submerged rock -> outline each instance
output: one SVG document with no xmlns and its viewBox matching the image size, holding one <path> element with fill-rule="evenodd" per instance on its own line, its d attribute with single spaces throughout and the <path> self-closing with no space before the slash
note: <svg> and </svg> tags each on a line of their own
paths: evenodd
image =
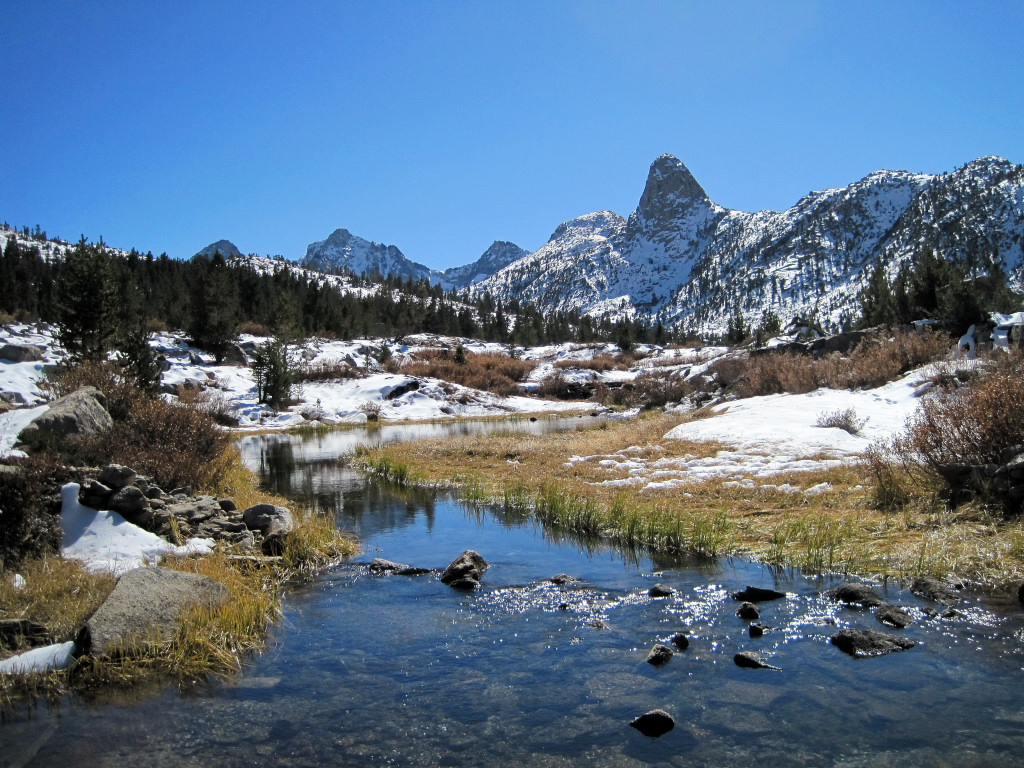
<svg viewBox="0 0 1024 768">
<path fill-rule="evenodd" d="M 630 726 L 636 729 L 646 736 L 656 738 L 667 733 L 673 729 L 675 724 L 671 715 L 665 711 L 660 709 L 655 709 L 640 715 L 630 722 Z"/>
<path fill-rule="evenodd" d="M 754 639 L 762 637 L 765 632 L 770 630 L 770 627 L 760 623 L 755 622 L 750 625 L 748 629 L 748 633 L 749 637 Z"/>
<path fill-rule="evenodd" d="M 674 594 L 675 590 L 667 585 L 660 583 L 655 583 L 648 591 L 648 595 L 652 597 L 666 597 Z"/>
<path fill-rule="evenodd" d="M 831 643 L 844 652 L 857 657 L 869 657 L 907 650 L 915 646 L 915 642 L 905 638 L 871 630 L 844 629 L 832 636 Z"/>
<path fill-rule="evenodd" d="M 734 600 L 752 603 L 769 601 L 786 598 L 786 594 L 772 589 L 761 588 L 748 585 L 744 590 L 731 594 Z"/>
</svg>

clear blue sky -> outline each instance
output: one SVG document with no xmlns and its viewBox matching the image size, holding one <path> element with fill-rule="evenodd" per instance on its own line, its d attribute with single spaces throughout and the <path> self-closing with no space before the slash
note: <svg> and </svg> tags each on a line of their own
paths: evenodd
<svg viewBox="0 0 1024 768">
<path fill-rule="evenodd" d="M 1024 164 L 1024 2 L 647 2 L 491 1 L 209 2 L 0 0 L 0 219 L 69 239 L 102 237 L 111 245 L 186 257 L 219 238 L 231 239 L 242 251 L 300 257 L 309 243 L 342 226 L 367 239 L 396 245 L 410 258 L 438 269 L 470 262 L 498 238 L 536 250 L 562 220 L 607 208 L 626 215 L 637 206 L 650 163 L 665 151 L 681 158 L 716 203 L 741 210 L 786 209 L 810 190 L 845 185 L 881 168 L 940 173 L 990 153 Z"/>
</svg>

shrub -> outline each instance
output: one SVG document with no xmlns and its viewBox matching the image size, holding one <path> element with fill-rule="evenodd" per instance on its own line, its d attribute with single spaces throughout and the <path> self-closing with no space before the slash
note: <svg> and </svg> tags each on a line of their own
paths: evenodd
<svg viewBox="0 0 1024 768">
<path fill-rule="evenodd" d="M 595 387 L 589 382 L 573 381 L 566 377 L 561 370 L 557 370 L 540 381 L 534 391 L 537 396 L 544 398 L 553 398 L 561 400 L 585 400 L 595 395 Z"/>
<path fill-rule="evenodd" d="M 867 418 L 862 419 L 858 418 L 855 409 L 851 407 L 844 410 L 838 410 L 820 414 L 816 422 L 816 426 L 826 428 L 838 428 L 847 432 L 852 435 L 857 435 L 864 426 L 868 420 Z"/>
<path fill-rule="evenodd" d="M 11 460 L 0 468 L 0 570 L 14 567 L 24 560 L 55 552 L 60 548 L 61 536 L 58 516 L 61 504 L 59 495 L 55 495 L 55 488 L 75 479 L 69 470 L 51 457 L 32 456 L 28 458 Z"/>
<path fill-rule="evenodd" d="M 55 398 L 63 397 L 83 387 L 90 386 L 96 387 L 106 398 L 106 408 L 114 420 L 124 420 L 132 410 L 139 399 L 146 397 L 122 372 L 118 366 L 109 362 L 86 362 L 70 368 L 63 368 L 53 374 L 40 385 L 40 389 Z"/>
<path fill-rule="evenodd" d="M 312 363 L 306 363 L 297 367 L 294 374 L 296 383 L 331 381 L 348 379 L 361 378 L 365 375 L 363 371 L 340 360 L 331 360 Z"/>
<path fill-rule="evenodd" d="M 517 359 L 501 354 L 463 352 L 466 360 L 460 364 L 444 350 L 422 350 L 400 368 L 401 372 L 411 376 L 431 377 L 479 390 L 489 391 L 500 396 L 508 396 L 520 393 L 520 385 L 535 368 L 535 363 Z"/>
<path fill-rule="evenodd" d="M 599 354 L 588 360 L 560 360 L 554 363 L 555 368 L 563 370 L 589 370 L 597 372 L 605 372 L 611 370 L 621 370 L 627 367 L 622 361 L 621 356 L 618 359 L 608 354 Z"/>
</svg>

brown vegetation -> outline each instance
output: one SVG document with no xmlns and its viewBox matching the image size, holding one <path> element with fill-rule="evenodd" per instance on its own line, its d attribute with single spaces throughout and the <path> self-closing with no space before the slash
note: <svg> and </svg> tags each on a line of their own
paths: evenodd
<svg viewBox="0 0 1024 768">
<path fill-rule="evenodd" d="M 465 362 L 459 362 L 446 350 L 429 349 L 417 352 L 413 359 L 400 366 L 400 372 L 412 376 L 431 377 L 504 396 L 521 394 L 521 384 L 535 367 L 535 363 L 513 358 L 503 354 L 484 354 L 465 352 Z"/>
</svg>

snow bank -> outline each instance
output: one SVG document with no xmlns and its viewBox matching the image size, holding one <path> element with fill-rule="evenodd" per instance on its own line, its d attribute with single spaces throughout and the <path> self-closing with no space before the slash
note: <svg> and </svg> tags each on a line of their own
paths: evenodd
<svg viewBox="0 0 1024 768">
<path fill-rule="evenodd" d="M 62 488 L 62 521 L 63 535 L 61 552 L 64 557 L 82 561 L 89 571 L 109 571 L 118 576 L 132 569 L 157 562 L 164 555 L 181 556 L 195 554 L 209 554 L 216 543 L 211 539 L 191 539 L 183 546 L 175 546 L 160 537 L 129 522 L 116 512 L 96 510 L 82 505 L 78 499 L 80 485 L 70 482 Z"/>
</svg>

